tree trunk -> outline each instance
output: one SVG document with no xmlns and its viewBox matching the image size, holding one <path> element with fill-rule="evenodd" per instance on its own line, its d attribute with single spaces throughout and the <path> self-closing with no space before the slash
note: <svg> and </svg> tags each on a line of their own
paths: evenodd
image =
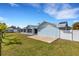
<svg viewBox="0 0 79 59">
<path fill-rule="evenodd" d="M 2 32 L 0 32 L 0 57 L 1 55 L 1 50 L 2 46 L 1 48 L 2 38 Z"/>
</svg>

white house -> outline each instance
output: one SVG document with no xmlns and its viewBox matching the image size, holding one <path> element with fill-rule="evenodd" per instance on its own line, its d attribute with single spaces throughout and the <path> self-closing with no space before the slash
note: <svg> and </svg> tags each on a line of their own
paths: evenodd
<svg viewBox="0 0 79 59">
<path fill-rule="evenodd" d="M 26 33 L 29 35 L 37 35 L 38 31 L 37 27 L 38 29 L 38 26 L 32 25 L 28 25 L 26 28 Z"/>
<path fill-rule="evenodd" d="M 32 25 L 28 25 L 27 28 L 27 32 L 25 32 L 29 35 L 36 35 L 45 37 L 49 37 L 58 38 L 59 36 L 59 30 L 56 25 L 45 21 L 43 22 L 37 26 Z"/>
<path fill-rule="evenodd" d="M 48 37 L 55 38 L 55 39 L 59 38 L 59 30 L 55 24 L 47 22 L 45 22 L 41 23 L 38 27 L 38 34 L 36 35 L 41 36 L 42 36 L 45 37 L 43 36 Z"/>
<path fill-rule="evenodd" d="M 8 32 L 14 33 L 12 32 L 18 32 L 18 30 L 13 28 L 9 28 L 5 31 Z"/>
</svg>

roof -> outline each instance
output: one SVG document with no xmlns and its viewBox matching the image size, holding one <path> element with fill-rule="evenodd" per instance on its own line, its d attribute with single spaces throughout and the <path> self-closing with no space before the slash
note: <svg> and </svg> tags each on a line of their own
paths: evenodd
<svg viewBox="0 0 79 59">
<path fill-rule="evenodd" d="M 37 28 L 38 26 L 33 25 L 29 25 L 25 28 Z"/>
<path fill-rule="evenodd" d="M 41 25 L 40 23 L 38 27 L 43 25 L 44 24 L 48 24 L 53 26 L 56 27 L 56 25 L 55 24 L 44 21 L 43 23 L 42 21 Z"/>
<path fill-rule="evenodd" d="M 62 30 L 69 29 L 71 29 L 69 25 L 68 27 L 68 23 L 65 21 L 66 22 L 61 22 L 58 24 L 58 28 Z"/>
<path fill-rule="evenodd" d="M 66 22 L 60 22 L 58 25 L 58 27 L 67 27 L 68 25 L 68 23 Z"/>
<path fill-rule="evenodd" d="M 44 21 L 44 23 L 43 21 L 40 25 L 39 23 L 38 29 L 39 31 L 44 28 L 48 25 L 52 25 L 50 26 L 55 27 L 57 26 L 55 24 Z"/>
<path fill-rule="evenodd" d="M 68 23 L 65 21 L 63 22 L 58 23 L 60 24 Z"/>
</svg>

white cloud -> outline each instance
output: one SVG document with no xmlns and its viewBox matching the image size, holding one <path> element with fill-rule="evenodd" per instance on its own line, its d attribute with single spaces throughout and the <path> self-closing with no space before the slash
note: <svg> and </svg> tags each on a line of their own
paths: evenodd
<svg viewBox="0 0 79 59">
<path fill-rule="evenodd" d="M 63 10 L 57 13 L 57 15 L 55 17 L 58 19 L 67 19 L 72 18 L 70 19 L 75 19 L 79 16 L 76 14 L 79 10 L 79 8 L 74 8 L 76 9 L 71 9 Z"/>
<path fill-rule="evenodd" d="M 62 4 L 61 5 L 62 10 L 64 10 L 71 9 L 71 8 L 70 4 L 64 3 Z"/>
<path fill-rule="evenodd" d="M 7 19 L 1 16 L 0 17 L 0 22 L 3 22 Z"/>
<path fill-rule="evenodd" d="M 5 20 L 5 18 L 0 16 L 0 20 L 3 21 L 1 20 Z"/>
<path fill-rule="evenodd" d="M 39 8 L 40 7 L 40 3 L 30 3 L 28 4 L 34 7 Z"/>
<path fill-rule="evenodd" d="M 20 6 L 18 4 L 14 3 L 10 3 L 9 2 L 10 6 L 14 7 L 15 5 L 15 7 Z"/>
<path fill-rule="evenodd" d="M 44 12 L 51 16 L 52 17 L 56 18 L 57 19 L 72 19 L 70 18 L 74 19 L 78 17 L 79 17 L 79 14 L 76 13 L 79 12 L 79 8 L 73 8 L 68 4 L 63 4 L 65 3 L 61 4 L 57 4 L 53 3 L 55 4 L 47 4 L 44 9 Z"/>
</svg>

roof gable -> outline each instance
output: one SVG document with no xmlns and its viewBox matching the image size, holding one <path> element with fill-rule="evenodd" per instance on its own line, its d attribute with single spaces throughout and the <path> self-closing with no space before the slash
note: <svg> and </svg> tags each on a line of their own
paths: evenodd
<svg viewBox="0 0 79 59">
<path fill-rule="evenodd" d="M 49 25 L 53 26 L 51 27 L 56 27 L 56 25 L 48 22 L 46 22 L 45 21 L 41 23 L 38 27 L 38 31 L 42 30 L 44 28 Z"/>
<path fill-rule="evenodd" d="M 56 27 L 56 25 L 55 24 L 44 21 L 43 23 L 42 21 L 41 25 L 40 23 L 38 27 L 46 24 L 50 25 L 54 27 Z"/>
</svg>

